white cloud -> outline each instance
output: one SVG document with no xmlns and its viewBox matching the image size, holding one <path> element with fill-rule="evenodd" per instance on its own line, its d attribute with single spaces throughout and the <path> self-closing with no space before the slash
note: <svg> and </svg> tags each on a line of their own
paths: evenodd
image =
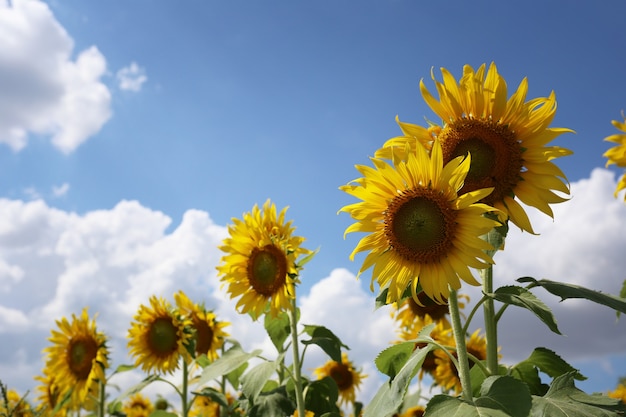
<svg viewBox="0 0 626 417">
<path fill-rule="evenodd" d="M 111 115 L 109 89 L 99 80 L 106 72 L 106 60 L 95 46 L 79 52 L 76 60 L 72 60 L 74 44 L 72 39 L 55 18 L 47 5 L 39 0 L 15 0 L 0 3 L 0 105 L 0 141 L 17 151 L 26 146 L 30 134 L 50 136 L 52 144 L 64 153 L 70 153 L 101 129 Z"/>
<path fill-rule="evenodd" d="M 66 196 L 71 186 L 67 183 L 63 183 L 62 185 L 58 186 L 53 186 L 52 189 L 52 193 L 54 197 L 61 197 Z"/>
<path fill-rule="evenodd" d="M 269 358 L 276 354 L 263 329 L 263 325 L 235 312 L 235 304 L 221 288 L 214 269 L 222 255 L 217 248 L 226 234 L 226 227 L 214 224 L 207 212 L 189 209 L 173 229 L 172 219 L 135 201 L 123 201 L 112 208 L 93 211 L 80 215 L 50 207 L 40 200 L 26 202 L 0 198 L 0 341 L 0 373 L 4 382 L 21 390 L 32 389 L 34 377 L 41 369 L 41 353 L 56 319 L 76 313 L 87 305 L 91 314 L 98 312 L 98 327 L 111 337 L 112 366 L 130 362 L 126 352 L 126 332 L 138 306 L 154 294 L 171 299 L 174 292 L 182 289 L 195 301 L 203 301 L 223 320 L 232 323 L 226 330 L 249 351 L 260 347 Z M 515 278 L 524 275 L 576 283 L 615 293 L 620 287 L 626 268 L 623 252 L 626 242 L 623 226 L 626 222 L 626 206 L 611 195 L 617 181 L 609 171 L 598 169 L 589 178 L 572 184 L 572 201 L 555 206 L 555 221 L 532 213 L 532 221 L 541 236 L 532 236 L 511 230 L 505 251 L 496 255 L 495 286 L 513 283 Z M 555 336 L 528 311 L 512 307 L 507 310 L 500 327 L 500 343 L 504 360 L 510 362 L 527 356 L 534 347 L 545 346 L 553 349 L 567 360 L 595 363 L 600 370 L 607 356 L 626 351 L 626 320 L 615 323 L 615 312 L 589 302 L 569 300 L 562 303 L 538 288 L 535 292 L 552 307 L 565 336 Z M 397 337 L 387 309 L 374 310 L 374 297 L 349 270 L 329 268 L 329 276 L 312 285 L 307 293 L 300 293 L 301 323 L 324 325 L 337 334 L 349 348 L 349 357 L 370 376 L 363 383 L 358 399 L 368 402 L 384 381 L 372 363 L 377 354 Z M 312 370 L 327 360 L 320 348 L 311 345 L 307 351 L 304 373 L 311 376 Z M 138 380 L 140 373 L 130 373 L 115 381 L 121 384 Z M 474 302 L 478 300 L 480 289 L 466 286 L 462 291 L 471 294 Z M 625 368 L 613 370 L 616 375 L 626 373 Z"/>
<path fill-rule="evenodd" d="M 147 82 L 147 77 L 145 73 L 145 69 L 138 66 L 137 62 L 132 62 L 130 65 L 119 70 L 116 74 L 120 89 L 135 92 L 137 92 L 141 90 L 143 83 Z"/>
</svg>

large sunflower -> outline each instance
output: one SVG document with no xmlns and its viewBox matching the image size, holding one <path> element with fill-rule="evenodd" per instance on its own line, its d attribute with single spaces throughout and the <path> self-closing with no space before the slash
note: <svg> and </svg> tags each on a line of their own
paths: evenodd
<svg viewBox="0 0 626 417">
<path fill-rule="evenodd" d="M 237 309 L 242 313 L 251 313 L 256 319 L 265 312 L 269 303 L 270 312 L 274 317 L 281 311 L 292 309 L 291 301 L 295 296 L 295 285 L 298 281 L 298 266 L 296 262 L 299 257 L 311 252 L 301 246 L 305 238 L 293 235 L 295 228 L 291 226 L 291 221 L 285 222 L 286 207 L 277 215 L 276 206 L 267 199 L 261 210 L 256 204 L 250 213 L 244 213 L 243 220 L 233 219 L 234 224 L 228 227 L 230 236 L 224 240 L 220 249 L 226 253 L 217 269 L 223 283 L 227 285 L 231 298 L 240 297 L 237 303 Z"/>
<path fill-rule="evenodd" d="M 230 323 L 217 321 L 214 313 L 205 309 L 203 305 L 199 305 L 192 302 L 182 290 L 174 295 L 175 301 L 181 313 L 190 318 L 194 332 L 195 352 L 197 356 L 204 354 L 212 361 L 218 359 L 218 350 L 223 346 L 224 340 L 229 334 L 223 331 L 223 328 L 228 326 Z"/>
<path fill-rule="evenodd" d="M 187 348 L 193 337 L 190 320 L 177 314 L 167 300 L 153 296 L 150 299 L 150 306 L 141 305 L 128 332 L 128 344 L 129 352 L 136 360 L 135 364 L 147 372 L 170 373 L 178 369 L 181 357 L 189 364 L 192 360 Z"/>
<path fill-rule="evenodd" d="M 342 361 L 338 362 L 331 360 L 322 366 L 313 370 L 319 380 L 329 376 L 335 381 L 339 390 L 340 403 L 348 405 L 354 403 L 356 399 L 356 391 L 364 378 L 368 377 L 355 368 L 345 352 L 342 352 Z"/>
<path fill-rule="evenodd" d="M 86 407 L 90 402 L 89 397 L 98 397 L 99 383 L 105 383 L 105 371 L 108 367 L 108 350 L 106 346 L 106 335 L 97 331 L 95 319 L 90 319 L 86 308 L 84 309 L 79 317 L 73 314 L 71 322 L 65 317 L 56 321 L 59 330 L 52 330 L 52 335 L 48 340 L 53 344 L 43 350 L 47 354 L 46 367 L 48 375 L 54 375 L 54 382 L 62 399 L 71 390 L 71 396 L 69 402 L 69 408 L 76 410 Z"/>
<path fill-rule="evenodd" d="M 427 133 L 433 133 L 441 141 L 445 163 L 460 155 L 471 154 L 472 160 L 470 169 L 460 193 L 485 188 L 493 188 L 493 192 L 481 201 L 487 204 L 496 207 L 522 229 L 534 234 L 529 218 L 517 199 L 526 205 L 535 207 L 553 218 L 551 204 L 566 201 L 564 197 L 554 192 L 569 194 L 566 176 L 551 160 L 571 154 L 570 150 L 560 147 L 546 145 L 561 134 L 572 130 L 564 128 L 548 128 L 556 112 L 556 100 L 553 91 L 549 96 L 526 101 L 528 86 L 526 78 L 522 80 L 516 92 L 508 99 L 506 83 L 493 62 L 485 74 L 485 63 L 476 71 L 468 65 L 464 66 L 463 75 L 458 82 L 446 69 L 442 68 L 443 82 L 438 81 L 432 76 L 439 96 L 438 100 L 433 97 L 421 80 L 420 87 L 424 100 L 443 121 L 443 126 L 432 126 Z M 405 136 L 388 141 L 384 146 L 396 146 L 407 142 L 413 147 L 428 140 L 426 129 L 412 129 L 410 135 L 405 132 L 409 129 L 402 127 Z"/>
<path fill-rule="evenodd" d="M 619 144 L 604 153 L 603 156 L 609 159 L 606 164 L 607 167 L 612 164 L 622 168 L 626 168 L 626 117 L 623 116 L 625 122 L 620 122 L 615 120 L 611 123 L 617 128 L 624 133 L 610 135 L 604 140 Z M 626 171 L 621 177 L 617 185 L 614 195 L 616 197 L 621 190 L 626 189 Z M 626 203 L 626 193 L 624 196 L 624 200 Z"/>
<path fill-rule="evenodd" d="M 414 152 L 407 152 L 407 148 L 393 147 L 391 164 L 384 159 L 372 158 L 375 167 L 356 166 L 363 176 L 340 189 L 364 201 L 342 207 L 341 211 L 348 212 L 357 222 L 348 227 L 344 233 L 365 232 L 369 234 L 360 240 L 350 256 L 354 260 L 355 253 L 369 251 L 358 274 L 373 266 L 372 283 L 376 278 L 381 288 L 388 288 L 387 304 L 400 300 L 409 285 L 416 301 L 418 282 L 427 296 L 439 303 L 444 303 L 449 295 L 449 286 L 455 289 L 460 288 L 460 278 L 473 285 L 478 285 L 468 267 L 485 268 L 494 261 L 483 251 L 493 247 L 479 237 L 499 224 L 483 215 L 494 209 L 477 201 L 489 195 L 491 189 L 479 189 L 461 195 L 457 192 L 462 186 L 470 166 L 470 158 L 457 157 L 444 166 L 441 146 L 435 140 L 430 155 L 423 147 L 417 146 Z"/>
</svg>

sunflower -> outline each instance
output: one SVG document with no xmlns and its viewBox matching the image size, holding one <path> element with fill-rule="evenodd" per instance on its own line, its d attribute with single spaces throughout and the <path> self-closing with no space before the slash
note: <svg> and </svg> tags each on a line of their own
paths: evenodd
<svg viewBox="0 0 626 417">
<path fill-rule="evenodd" d="M 439 344 L 445 346 L 454 344 L 454 340 L 452 334 L 452 330 L 449 323 L 446 321 L 439 321 L 435 323 L 430 316 L 425 316 L 421 322 L 422 326 L 427 326 L 431 324 L 436 324 L 430 334 L 430 337 Z M 419 376 L 419 380 L 422 380 L 425 373 L 433 375 L 437 367 L 435 349 L 428 352 L 420 369 Z M 399 332 L 400 336 L 400 340 L 393 343 L 401 343 L 409 341 L 413 341 L 420 336 L 421 327 L 413 326 L 412 327 L 403 329 Z M 428 343 L 422 342 L 415 342 L 415 349 L 420 349 L 426 347 Z"/>
<path fill-rule="evenodd" d="M 401 414 L 400 413 L 399 417 L 420 417 L 424 416 L 425 410 L 426 409 L 422 406 L 418 405 L 419 406 L 414 406 L 409 408 Z"/>
<path fill-rule="evenodd" d="M 237 303 L 237 310 L 243 314 L 250 312 L 255 319 L 264 313 L 269 305 L 271 315 L 275 317 L 280 311 L 292 309 L 292 301 L 295 297 L 295 286 L 298 282 L 298 274 L 299 266 L 295 263 L 301 255 L 310 254 L 310 250 L 300 247 L 305 238 L 292 235 L 295 229 L 290 222 L 285 222 L 286 207 L 277 215 L 275 205 L 267 200 L 261 210 L 256 204 L 250 213 L 244 213 L 243 220 L 233 219 L 234 225 L 229 225 L 228 229 L 230 236 L 224 240 L 220 249 L 227 254 L 221 258 L 221 263 L 217 268 L 223 284 L 227 284 L 231 298 L 241 297 Z"/>
<path fill-rule="evenodd" d="M 529 218 L 517 199 L 526 205 L 534 207 L 553 218 L 553 212 L 549 205 L 568 200 L 553 191 L 569 195 L 569 189 L 565 175 L 551 160 L 571 154 L 570 150 L 556 146 L 545 146 L 561 134 L 574 131 L 564 128 L 548 128 L 556 112 L 556 101 L 554 91 L 547 97 L 525 101 L 528 88 L 527 79 L 522 80 L 516 92 L 508 99 L 506 83 L 493 62 L 485 75 L 485 63 L 476 71 L 468 65 L 464 66 L 463 75 L 458 83 L 446 69 L 442 67 L 443 83 L 438 82 L 432 75 L 440 100 L 434 98 L 421 80 L 420 85 L 423 98 L 429 106 L 443 120 L 443 126 L 431 126 L 427 133 L 433 134 L 441 141 L 445 163 L 460 155 L 471 154 L 472 160 L 470 169 L 460 193 L 486 188 L 493 188 L 493 192 L 481 201 L 497 208 L 520 228 L 534 234 Z M 408 142 L 412 148 L 428 139 L 424 132 L 413 129 L 414 134 L 390 140 L 384 146 L 400 146 Z"/>
<path fill-rule="evenodd" d="M 0 415 L 16 417 L 30 417 L 34 415 L 31 405 L 27 402 L 25 397 L 20 396 L 16 390 L 12 389 L 4 391 L 2 392 L 7 396 L 0 400 Z"/>
<path fill-rule="evenodd" d="M 342 361 L 338 362 L 331 360 L 321 367 L 314 370 L 314 372 L 317 376 L 319 380 L 329 376 L 335 381 L 339 390 L 340 402 L 347 405 L 355 403 L 356 395 L 355 391 L 358 389 L 361 382 L 367 375 L 363 374 L 359 371 L 355 369 L 354 365 L 349 360 L 347 355 L 344 351 L 342 354 Z"/>
<path fill-rule="evenodd" d="M 39 391 L 37 412 L 43 416 L 52 415 L 52 412 L 55 408 L 60 400 L 62 400 L 60 388 L 56 382 L 54 377 L 47 368 L 44 368 L 43 374 L 34 378 L 41 383 L 37 387 L 37 391 Z M 65 416 L 67 415 L 67 407 L 62 407 L 54 415 L 58 417 Z"/>
<path fill-rule="evenodd" d="M 620 122 L 615 120 L 611 122 L 615 127 L 624 133 L 611 135 L 605 138 L 606 141 L 617 143 L 618 145 L 610 149 L 603 154 L 604 157 L 608 158 L 606 165 L 607 167 L 612 164 L 622 168 L 626 168 L 626 117 L 622 114 L 625 122 Z M 620 191 L 626 189 L 626 172 L 621 177 L 617 185 L 614 195 L 616 198 Z M 626 202 L 626 193 L 623 200 Z"/>
<path fill-rule="evenodd" d="M 181 313 L 190 318 L 194 332 L 195 351 L 196 357 L 205 354 L 211 362 L 218 358 L 218 350 L 223 346 L 224 338 L 230 336 L 222 330 L 231 323 L 225 322 L 218 322 L 214 313 L 205 309 L 203 305 L 198 305 L 194 303 L 180 290 L 178 293 L 174 295 L 175 301 Z"/>
<path fill-rule="evenodd" d="M 614 391 L 611 391 L 606 394 L 611 398 L 617 399 L 622 401 L 625 405 L 626 403 L 626 385 L 621 383 L 620 382 Z"/>
<path fill-rule="evenodd" d="M 434 382 L 446 390 L 454 389 L 457 394 L 462 392 L 462 388 L 457 369 L 456 368 L 448 355 L 440 349 L 435 351 L 435 358 L 436 368 L 433 374 Z M 480 330 L 476 330 L 466 342 L 466 346 L 467 352 L 478 360 L 484 361 L 487 355 L 486 350 L 486 339 L 479 334 Z M 454 345 L 454 338 L 450 333 L 449 345 Z M 469 365 L 470 369 L 474 366 L 474 362 L 470 359 Z M 452 356 L 457 356 L 455 351 Z"/>
<path fill-rule="evenodd" d="M 425 326 L 424 321 L 428 316 L 433 322 L 443 321 L 449 328 L 449 322 L 446 317 L 449 312 L 447 301 L 443 304 L 437 303 L 430 298 L 423 292 L 417 293 L 417 301 L 411 297 L 407 297 L 400 301 L 394 303 L 391 313 L 392 318 L 399 323 L 401 331 L 409 331 L 414 328 L 420 329 Z M 462 303 L 459 307 L 463 308 Z"/>
<path fill-rule="evenodd" d="M 43 350 L 47 354 L 46 367 L 48 375 L 54 375 L 54 382 L 62 399 L 71 390 L 69 405 L 70 409 L 90 408 L 95 404 L 89 399 L 98 397 L 99 383 L 106 383 L 104 370 L 108 368 L 108 350 L 106 346 L 107 339 L 103 333 L 97 331 L 95 319 L 90 319 L 86 307 L 79 317 L 73 314 L 71 322 L 65 317 L 56 321 L 59 330 L 52 330 L 52 335 L 48 340 L 53 344 Z"/>
<path fill-rule="evenodd" d="M 127 399 L 124 403 L 122 409 L 126 416 L 127 417 L 148 417 L 154 411 L 154 407 L 151 401 L 145 396 L 138 392 Z"/>
<path fill-rule="evenodd" d="M 136 358 L 136 366 L 141 365 L 142 370 L 148 372 L 171 373 L 178 368 L 181 356 L 186 363 L 190 363 L 193 359 L 186 348 L 192 340 L 191 322 L 188 318 L 182 317 L 174 312 L 169 302 L 153 295 L 150 299 L 150 306 L 141 305 L 128 332 L 128 343 L 129 353 Z"/>
<path fill-rule="evenodd" d="M 494 262 L 484 251 L 493 247 L 479 237 L 488 232 L 499 223 L 482 215 L 495 209 L 477 201 L 486 197 L 492 189 L 474 190 L 462 195 L 458 194 L 470 166 L 470 159 L 466 157 L 455 158 L 444 166 L 441 146 L 435 140 L 430 154 L 422 147 L 416 147 L 414 152 L 407 152 L 406 148 L 392 148 L 392 162 L 372 157 L 375 168 L 356 166 L 364 176 L 339 189 L 364 201 L 343 207 L 340 211 L 348 212 L 357 222 L 348 227 L 344 233 L 365 232 L 369 234 L 360 240 L 349 259 L 354 259 L 355 254 L 362 251 L 369 251 L 358 274 L 373 266 L 372 282 L 377 279 L 381 289 L 388 288 L 387 303 L 395 302 L 401 298 L 407 287 L 411 287 L 413 298 L 417 299 L 418 282 L 427 297 L 443 305 L 449 294 L 449 286 L 455 289 L 460 288 L 460 278 L 471 285 L 479 285 L 468 267 L 485 268 Z M 396 153 L 402 153 L 408 158 L 396 157 Z"/>
</svg>

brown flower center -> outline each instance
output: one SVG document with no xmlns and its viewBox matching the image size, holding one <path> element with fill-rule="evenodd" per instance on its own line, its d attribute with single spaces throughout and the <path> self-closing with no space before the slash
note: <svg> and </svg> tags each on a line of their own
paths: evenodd
<svg viewBox="0 0 626 417">
<path fill-rule="evenodd" d="M 444 127 L 438 137 L 442 145 L 444 164 L 458 156 L 464 156 L 470 153 L 471 157 L 470 169 L 466 178 L 465 183 L 460 193 L 464 193 L 484 188 L 494 187 L 494 191 L 482 201 L 489 204 L 500 201 L 506 196 L 511 194 L 516 185 L 521 179 L 520 175 L 524 168 L 524 162 L 522 156 L 523 149 L 515 134 L 508 126 L 489 120 L 481 119 L 461 118 Z"/>
<path fill-rule="evenodd" d="M 353 375 L 350 369 L 346 364 L 337 362 L 335 362 L 330 370 L 330 375 L 336 383 L 340 391 L 342 391 L 351 388 L 353 384 Z"/>
<path fill-rule="evenodd" d="M 402 257 L 408 261 L 419 263 L 425 263 L 437 261 L 440 257 L 445 255 L 451 248 L 455 229 L 456 212 L 450 206 L 446 198 L 438 192 L 428 188 L 418 187 L 413 189 L 403 191 L 390 202 L 385 213 L 384 222 L 385 235 L 390 246 Z"/>
<path fill-rule="evenodd" d="M 195 350 L 197 355 L 206 354 L 210 351 L 212 346 L 214 333 L 212 328 L 206 321 L 199 318 L 195 316 L 193 320 L 193 325 L 196 331 L 195 336 Z"/>
<path fill-rule="evenodd" d="M 152 322 L 148 331 L 148 345 L 151 353 L 161 358 L 167 357 L 178 349 L 179 336 L 178 335 L 178 329 L 174 324 L 172 318 L 168 317 L 159 317 Z"/>
<path fill-rule="evenodd" d="M 287 260 L 284 252 L 274 245 L 270 244 L 260 248 L 254 248 L 250 256 L 247 266 L 247 274 L 251 285 L 256 292 L 265 296 L 270 296 L 276 293 L 285 284 L 287 272 Z"/>
<path fill-rule="evenodd" d="M 97 355 L 98 347 L 98 342 L 91 337 L 82 337 L 78 338 L 71 338 L 67 352 L 67 361 L 73 375 L 79 380 L 85 380 L 88 378 L 92 368 L 93 362 Z"/>
<path fill-rule="evenodd" d="M 422 318 L 428 315 L 435 321 L 442 319 L 449 311 L 447 304 L 439 304 L 434 301 L 429 297 L 422 291 L 417 296 L 418 300 L 422 303 L 422 307 L 411 297 L 407 298 L 407 302 L 412 312 L 418 317 Z"/>
</svg>

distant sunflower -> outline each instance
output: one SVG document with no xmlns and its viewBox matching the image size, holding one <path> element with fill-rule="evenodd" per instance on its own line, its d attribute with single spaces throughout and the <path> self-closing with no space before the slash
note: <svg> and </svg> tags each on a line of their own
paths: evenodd
<svg viewBox="0 0 626 417">
<path fill-rule="evenodd" d="M 407 297 L 400 301 L 393 304 L 391 315 L 394 320 L 399 323 L 401 329 L 411 329 L 415 327 L 420 329 L 424 326 L 423 322 L 427 315 L 434 322 L 442 321 L 449 325 L 446 315 L 450 312 L 445 298 L 443 304 L 438 303 L 429 298 L 423 291 L 417 294 L 417 301 L 411 297 Z"/>
<path fill-rule="evenodd" d="M 10 389 L 6 391 L 6 397 L 7 403 L 4 398 L 0 398 L 0 415 L 6 416 L 17 417 L 30 417 L 35 415 L 29 403 L 24 396 L 20 396 L 18 392 L 14 389 Z"/>
<path fill-rule="evenodd" d="M 295 296 L 295 286 L 298 282 L 298 268 L 296 261 L 302 255 L 312 253 L 301 246 L 304 241 L 304 237 L 292 236 L 295 228 L 291 226 L 291 221 L 285 222 L 286 207 L 277 215 L 276 206 L 267 199 L 261 210 L 256 204 L 250 213 L 244 213 L 243 220 L 233 219 L 234 224 L 228 227 L 230 236 L 224 240 L 220 249 L 226 253 L 217 269 L 223 283 L 227 285 L 231 298 L 240 297 L 236 308 L 243 314 L 250 312 L 255 319 L 262 315 L 269 305 L 271 315 L 275 316 L 281 311 L 290 310 L 292 306 L 291 301 Z"/>
<path fill-rule="evenodd" d="M 434 322 L 430 316 L 425 316 L 422 322 L 424 327 L 434 323 L 435 325 L 429 336 L 434 340 L 434 341 L 444 346 L 453 345 L 454 341 L 452 334 L 452 330 L 449 323 L 442 321 Z M 428 374 L 433 375 L 437 367 L 435 349 L 428 352 L 420 369 L 419 376 L 420 382 L 423 378 L 424 374 Z M 419 333 L 422 329 L 422 327 L 413 326 L 413 327 L 402 329 L 400 332 L 400 340 L 394 343 L 401 343 L 414 340 L 421 335 Z M 423 348 L 427 346 L 427 343 L 423 342 L 416 342 L 414 350 Z"/>
<path fill-rule="evenodd" d="M 457 370 L 450 358 L 446 353 L 437 348 L 435 355 L 436 368 L 433 374 L 434 382 L 438 385 L 446 390 L 454 390 L 457 394 L 462 392 L 462 387 Z M 481 361 L 485 360 L 487 355 L 486 350 L 486 339 L 479 334 L 480 330 L 476 330 L 466 342 L 466 348 L 468 353 L 472 355 L 477 359 Z M 470 359 L 469 364 L 470 369 L 474 366 L 474 362 Z M 449 344 L 454 345 L 454 338 L 451 336 Z M 456 357 L 456 352 L 452 355 Z"/>
<path fill-rule="evenodd" d="M 209 397 L 200 395 L 194 398 L 189 414 L 189 417 L 220 417 L 220 404 L 214 401 Z"/>
<path fill-rule="evenodd" d="M 174 296 L 177 306 L 182 314 L 190 318 L 194 332 L 195 351 L 196 357 L 205 354 L 211 362 L 218 358 L 218 350 L 223 346 L 224 340 L 229 334 L 222 330 L 231 324 L 227 322 L 220 322 L 216 320 L 216 315 L 211 311 L 206 310 L 203 306 L 193 303 L 181 290 Z"/>
<path fill-rule="evenodd" d="M 108 367 L 108 350 L 106 346 L 107 339 L 103 333 L 97 331 L 95 319 L 90 319 L 87 310 L 84 309 L 79 317 L 73 314 L 71 322 L 65 317 L 55 322 L 60 330 L 52 330 L 52 335 L 48 340 L 53 344 L 43 350 L 47 354 L 46 365 L 49 375 L 54 375 L 54 380 L 62 397 L 71 390 L 70 409 L 90 408 L 93 404 L 89 397 L 98 397 L 99 383 L 105 383 L 105 371 Z"/>
<path fill-rule="evenodd" d="M 399 417 L 420 417 L 424 416 L 425 410 L 426 409 L 422 406 L 418 405 L 419 406 L 414 406 L 409 408 L 401 414 L 400 413 Z"/>
<path fill-rule="evenodd" d="M 34 378 L 41 383 L 36 388 L 39 393 L 37 400 L 38 405 L 37 412 L 42 416 L 49 416 L 55 408 L 60 400 L 62 400 L 60 388 L 56 382 L 54 377 L 47 368 L 44 368 L 43 374 Z M 67 415 L 67 407 L 63 407 L 54 415 L 57 417 L 63 417 Z"/>
<path fill-rule="evenodd" d="M 612 398 L 620 400 L 625 404 L 626 404 L 626 385 L 619 383 L 615 390 L 611 391 L 606 394 L 611 398 Z"/>
<path fill-rule="evenodd" d="M 190 320 L 175 313 L 169 302 L 153 295 L 150 299 L 150 306 L 141 305 L 128 332 L 128 346 L 130 355 L 135 357 L 135 365 L 140 366 L 146 372 L 171 373 L 178 368 L 181 357 L 187 364 L 193 360 L 187 349 L 193 335 L 190 328 L 191 324 Z"/>
<path fill-rule="evenodd" d="M 516 198 L 526 205 L 534 207 L 553 218 L 550 204 L 563 202 L 567 200 L 553 191 L 569 194 L 566 176 L 551 160 L 571 154 L 570 150 L 556 146 L 545 146 L 561 134 L 574 131 L 564 128 L 548 128 L 556 112 L 556 100 L 553 92 L 547 97 L 525 101 L 528 88 L 527 79 L 523 79 L 516 92 L 508 99 L 506 83 L 493 62 L 486 73 L 484 64 L 476 71 L 468 65 L 464 66 L 463 76 L 458 83 L 446 69 L 442 67 L 443 83 L 438 82 L 432 74 L 439 96 L 439 100 L 434 98 L 421 80 L 420 85 L 424 100 L 443 121 L 443 127 L 432 126 L 428 133 L 433 133 L 441 141 L 445 163 L 461 155 L 471 154 L 471 166 L 460 193 L 486 188 L 493 188 L 493 192 L 481 201 L 497 208 L 522 230 L 534 233 L 527 214 Z M 402 137 L 389 141 L 385 146 L 400 146 L 407 141 L 413 148 L 417 140 L 405 134 L 403 142 Z M 428 138 L 422 133 L 418 142 L 422 142 Z"/>
<path fill-rule="evenodd" d="M 354 403 L 356 399 L 356 393 L 362 381 L 367 375 L 363 374 L 355 368 L 344 351 L 342 354 L 342 361 L 338 362 L 331 360 L 324 365 L 314 370 L 314 371 L 319 380 L 329 376 L 335 381 L 339 390 L 340 399 L 340 403 L 348 405 Z"/>
<path fill-rule="evenodd" d="M 602 155 L 608 159 L 606 166 L 613 164 L 621 168 L 626 168 L 626 117 L 622 116 L 625 122 L 620 122 L 615 120 L 611 123 L 617 128 L 624 133 L 610 135 L 604 139 L 608 141 L 619 144 L 618 145 L 610 149 Z M 626 189 L 626 171 L 621 177 L 617 185 L 614 195 L 616 198 L 620 191 Z M 626 203 L 626 193 L 624 196 L 624 200 Z"/>
<path fill-rule="evenodd" d="M 122 410 L 126 415 L 126 417 L 149 417 L 154 410 L 154 406 L 150 400 L 150 399 L 146 397 L 140 393 L 136 393 L 128 398 L 123 405 Z"/>
<path fill-rule="evenodd" d="M 444 304 L 449 295 L 449 286 L 458 290 L 461 285 L 459 278 L 472 285 L 479 285 L 468 268 L 485 268 L 494 262 L 484 251 L 493 247 L 479 237 L 500 224 L 482 215 L 495 209 L 478 202 L 489 194 L 491 189 L 476 190 L 461 195 L 457 193 L 462 186 L 470 166 L 470 159 L 466 157 L 455 158 L 444 166 L 441 146 L 435 141 L 430 156 L 423 147 L 416 147 L 414 152 L 406 152 L 406 149 L 394 148 L 391 162 L 382 159 L 372 158 L 375 167 L 357 166 L 363 177 L 339 188 L 347 193 L 364 201 L 342 207 L 340 211 L 348 212 L 357 221 L 344 232 L 365 232 L 369 234 L 360 240 L 350 256 L 354 260 L 355 253 L 369 251 L 358 274 L 372 267 L 372 291 L 374 280 L 378 280 L 381 289 L 388 288 L 387 303 L 397 302 L 407 288 L 411 287 L 413 298 L 417 300 L 418 284 L 427 296 L 438 303 Z M 407 158 L 396 157 L 396 151 L 403 153 Z"/>
</svg>

